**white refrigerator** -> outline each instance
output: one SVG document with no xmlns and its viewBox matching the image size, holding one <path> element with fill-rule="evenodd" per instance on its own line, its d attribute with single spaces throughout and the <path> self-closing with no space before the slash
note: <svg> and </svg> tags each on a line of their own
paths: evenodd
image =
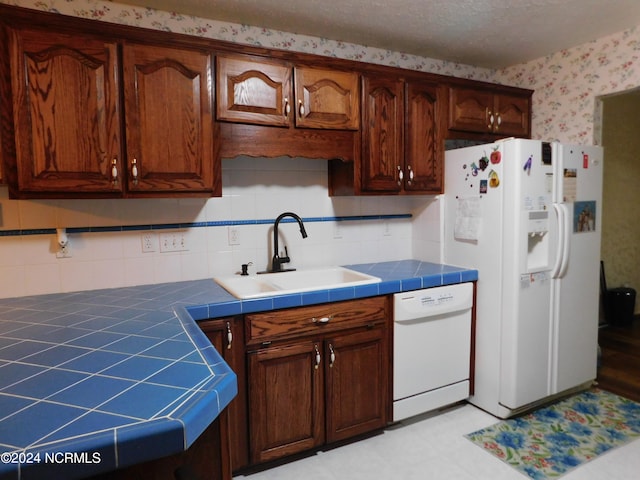
<svg viewBox="0 0 640 480">
<path fill-rule="evenodd" d="M 507 418 L 558 396 L 587 387 L 596 378 L 602 197 L 603 151 L 601 147 L 569 145 L 521 139 L 507 139 L 499 142 L 446 151 L 445 158 L 444 222 L 442 248 L 443 263 L 472 267 L 478 270 L 473 394 L 470 402 L 500 418 Z"/>
</svg>

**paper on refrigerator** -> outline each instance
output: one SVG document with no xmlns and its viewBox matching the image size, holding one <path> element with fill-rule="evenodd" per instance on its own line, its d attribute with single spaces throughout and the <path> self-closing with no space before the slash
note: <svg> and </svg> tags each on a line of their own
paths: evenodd
<svg viewBox="0 0 640 480">
<path fill-rule="evenodd" d="M 454 231 L 454 238 L 459 240 L 478 241 L 481 227 L 481 208 L 480 197 L 474 196 L 472 197 L 458 197 L 457 201 Z"/>
</svg>

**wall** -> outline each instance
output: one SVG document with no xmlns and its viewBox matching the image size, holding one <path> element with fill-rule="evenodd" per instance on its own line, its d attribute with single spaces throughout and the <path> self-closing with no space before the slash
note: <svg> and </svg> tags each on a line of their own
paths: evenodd
<svg viewBox="0 0 640 480">
<path fill-rule="evenodd" d="M 534 90 L 533 103 L 532 137 L 546 140 L 558 140 L 566 143 L 585 144 L 600 144 L 600 126 L 598 120 L 600 105 L 598 97 L 604 95 L 627 90 L 640 86 L 640 27 L 630 29 L 523 64 L 513 66 L 496 72 L 494 81 Z"/>
</svg>

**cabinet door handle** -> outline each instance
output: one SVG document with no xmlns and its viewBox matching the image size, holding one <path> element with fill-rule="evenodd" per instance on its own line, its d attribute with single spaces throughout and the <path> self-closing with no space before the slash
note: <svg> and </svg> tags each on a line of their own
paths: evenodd
<svg viewBox="0 0 640 480">
<path fill-rule="evenodd" d="M 299 107 L 298 105 L 299 116 L 302 117 L 305 115 L 305 109 L 302 100 L 299 100 Z"/>
<path fill-rule="evenodd" d="M 496 115 L 496 123 L 495 130 L 497 131 L 499 128 L 501 124 L 501 117 L 499 113 L 497 114 Z"/>
<path fill-rule="evenodd" d="M 399 166 L 397 166 L 398 174 L 398 185 L 401 185 L 404 178 L 404 174 L 402 168 Z"/>
<path fill-rule="evenodd" d="M 118 182 L 118 174 L 117 159 L 113 158 L 111 162 L 111 172 L 112 182 L 115 186 Z"/>
<path fill-rule="evenodd" d="M 311 319 L 312 323 L 316 323 L 323 324 L 329 323 L 333 318 L 333 315 L 330 315 L 330 316 L 318 318 L 314 317 Z"/>
<path fill-rule="evenodd" d="M 408 183 L 410 186 L 414 178 L 414 172 L 409 164 L 407 167 L 409 174 L 409 178 Z"/>
<path fill-rule="evenodd" d="M 314 369 L 318 369 L 320 365 L 321 361 L 321 357 L 318 346 L 317 344 L 314 344 L 315 354 L 315 364 Z"/>
<path fill-rule="evenodd" d="M 486 109 L 486 117 L 488 124 L 488 128 L 491 129 L 494 123 L 494 116 L 492 112 L 492 111 L 487 108 Z"/>
<path fill-rule="evenodd" d="M 284 101 L 285 102 L 284 107 L 284 115 L 287 119 L 288 117 L 291 109 L 290 104 L 288 98 L 285 98 Z"/>
<path fill-rule="evenodd" d="M 231 329 L 230 323 L 228 322 L 226 323 L 227 329 L 227 349 L 231 349 L 232 347 L 233 339 L 233 335 Z"/>
<path fill-rule="evenodd" d="M 332 344 L 329 344 L 330 358 L 330 369 L 334 365 L 336 357 L 335 356 L 335 352 L 333 347 Z"/>
<path fill-rule="evenodd" d="M 131 162 L 131 173 L 134 185 L 137 185 L 139 172 L 137 164 L 137 159 L 133 158 Z"/>
</svg>

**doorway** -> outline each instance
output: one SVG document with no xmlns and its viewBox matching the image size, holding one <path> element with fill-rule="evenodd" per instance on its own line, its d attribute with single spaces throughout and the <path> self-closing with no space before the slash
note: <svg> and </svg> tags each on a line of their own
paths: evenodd
<svg viewBox="0 0 640 480">
<path fill-rule="evenodd" d="M 640 88 L 625 92 L 599 97 L 596 101 L 601 103 L 600 110 L 600 139 L 597 143 L 604 147 L 604 172 L 603 189 L 601 258 L 604 263 L 608 288 L 623 287 L 630 287 L 640 290 L 640 225 L 638 208 L 640 201 Z"/>
<path fill-rule="evenodd" d="M 596 142 L 604 147 L 604 163 L 601 258 L 604 262 L 608 289 L 624 286 L 640 290 L 640 225 L 637 207 L 640 202 L 640 109 L 640 88 L 596 98 Z M 599 330 L 599 343 L 602 350 L 601 364 L 597 379 L 601 387 L 640 402 L 640 324 L 638 318 L 638 305 L 636 304 L 636 319 L 631 328 L 606 326 Z M 605 320 L 601 311 L 601 321 Z"/>
</svg>

